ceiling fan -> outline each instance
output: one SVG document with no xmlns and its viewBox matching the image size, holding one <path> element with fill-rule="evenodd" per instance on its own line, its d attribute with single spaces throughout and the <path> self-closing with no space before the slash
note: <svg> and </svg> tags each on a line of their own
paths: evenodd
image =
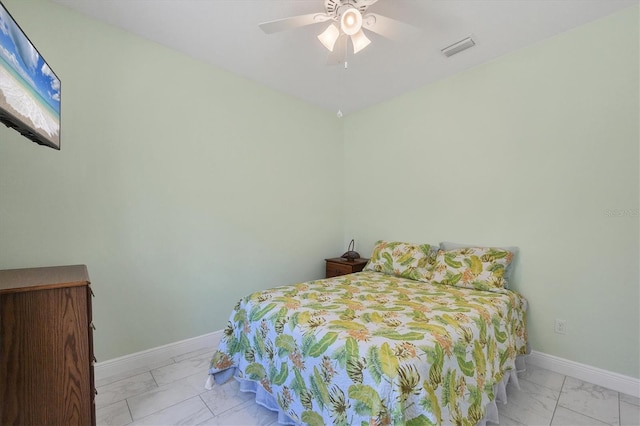
<svg viewBox="0 0 640 426">
<path fill-rule="evenodd" d="M 402 39 L 416 32 L 417 28 L 408 24 L 374 13 L 367 13 L 367 9 L 379 0 L 324 0 L 325 12 L 320 12 L 280 19 L 259 24 L 259 26 L 265 33 L 269 34 L 309 25 L 332 21 L 318 37 L 320 41 L 331 53 L 329 57 L 329 64 L 336 64 L 344 61 L 347 50 L 347 43 L 350 38 L 353 48 L 353 53 L 356 54 L 369 45 L 371 42 L 362 29 L 367 30 L 387 38 L 395 40 Z"/>
</svg>

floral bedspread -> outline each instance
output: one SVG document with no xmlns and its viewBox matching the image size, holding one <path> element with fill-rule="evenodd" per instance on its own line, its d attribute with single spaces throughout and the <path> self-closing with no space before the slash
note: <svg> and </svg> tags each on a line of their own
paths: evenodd
<svg viewBox="0 0 640 426">
<path fill-rule="evenodd" d="M 276 399 L 281 409 L 295 421 L 304 424 L 380 425 L 393 424 L 419 425 L 446 424 L 474 425 L 483 418 L 487 403 L 494 399 L 494 384 L 501 380 L 505 371 L 515 368 L 515 358 L 526 351 L 526 300 L 518 293 L 508 290 L 498 293 L 420 282 L 371 271 L 270 289 L 254 293 L 240 300 L 233 310 L 219 346 L 211 362 L 210 375 L 235 367 L 237 377 L 257 381 Z"/>
</svg>

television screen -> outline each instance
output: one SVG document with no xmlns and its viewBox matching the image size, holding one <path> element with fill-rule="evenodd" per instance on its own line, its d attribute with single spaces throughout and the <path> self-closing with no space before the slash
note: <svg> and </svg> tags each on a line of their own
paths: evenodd
<svg viewBox="0 0 640 426">
<path fill-rule="evenodd" d="M 28 138 L 39 144 L 48 146 L 60 150 L 60 95 L 61 85 L 60 81 L 0 1 L 0 121 L 7 126 L 15 129 Z"/>
</svg>

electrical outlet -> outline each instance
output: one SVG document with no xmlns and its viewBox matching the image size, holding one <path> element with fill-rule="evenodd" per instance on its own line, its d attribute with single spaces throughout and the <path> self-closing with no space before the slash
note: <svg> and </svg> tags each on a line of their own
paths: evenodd
<svg viewBox="0 0 640 426">
<path fill-rule="evenodd" d="M 555 319 L 555 333 L 562 334 L 567 334 L 567 324 L 566 320 L 562 319 Z"/>
</svg>

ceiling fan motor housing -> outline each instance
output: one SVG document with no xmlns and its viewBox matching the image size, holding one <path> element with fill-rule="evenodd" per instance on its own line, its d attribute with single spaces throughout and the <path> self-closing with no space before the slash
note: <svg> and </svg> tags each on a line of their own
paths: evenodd
<svg viewBox="0 0 640 426">
<path fill-rule="evenodd" d="M 341 20 L 343 14 L 348 10 L 353 8 L 358 10 L 362 16 L 369 6 L 377 2 L 377 0 L 325 0 L 325 9 L 328 15 L 333 19 L 337 21 Z"/>
</svg>

